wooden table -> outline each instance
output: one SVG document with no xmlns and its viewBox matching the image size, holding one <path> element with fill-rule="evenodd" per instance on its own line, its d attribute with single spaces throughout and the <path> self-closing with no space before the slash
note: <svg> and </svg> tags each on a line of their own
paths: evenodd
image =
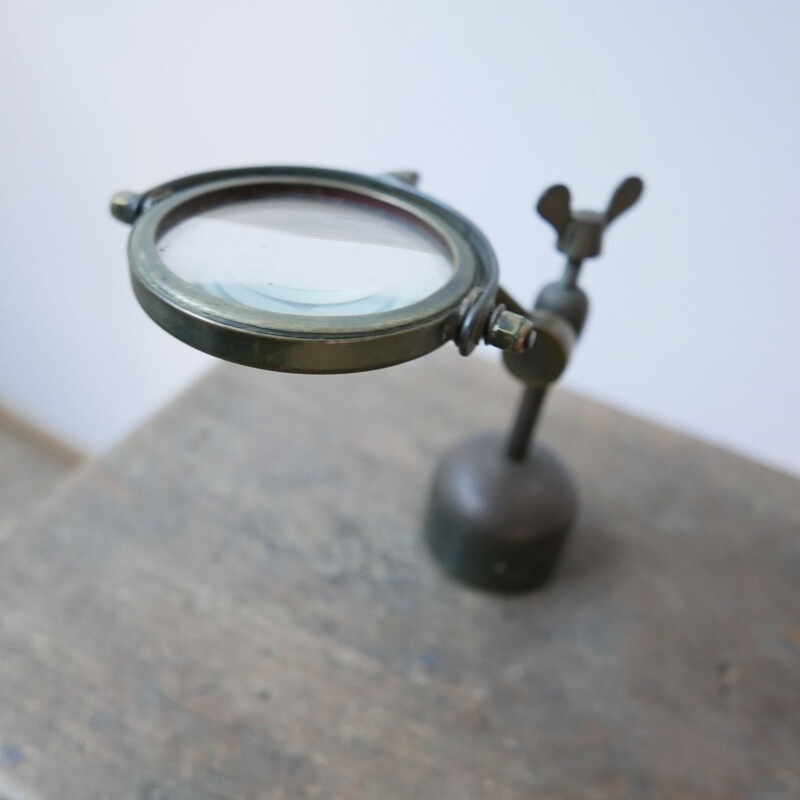
<svg viewBox="0 0 800 800">
<path fill-rule="evenodd" d="M 282 376 L 223 365 L 96 465 L 87 468 L 43 510 L 0 541 L 0 796 L 6 800 L 247 800 L 252 799 L 405 800 L 664 798 L 795 800 L 800 796 L 800 489 L 795 479 L 564 392 L 552 396 L 542 433 L 572 467 L 582 489 L 582 518 L 555 583 L 539 594 L 505 599 L 464 589 L 439 574 L 417 533 L 436 458 L 464 436 L 508 421 L 518 390 L 499 367 L 446 350 L 415 364 L 362 376 Z"/>
</svg>

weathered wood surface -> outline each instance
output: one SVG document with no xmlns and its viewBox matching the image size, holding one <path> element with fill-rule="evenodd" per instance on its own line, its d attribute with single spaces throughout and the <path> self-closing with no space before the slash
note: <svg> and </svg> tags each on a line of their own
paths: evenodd
<svg viewBox="0 0 800 800">
<path fill-rule="evenodd" d="M 36 505 L 62 480 L 78 466 L 82 459 L 81 454 L 43 432 L 0 405 L 0 538 L 4 530 L 16 524 L 32 507 Z"/>
<path fill-rule="evenodd" d="M 463 589 L 438 574 L 417 534 L 427 486 L 438 455 L 465 435 L 506 422 L 517 389 L 495 365 L 459 358 L 450 348 L 415 365 L 362 376 L 310 377 L 269 374 L 224 365 L 83 476 L 59 502 L 0 541 L 0 795 L 13 800 L 224 800 L 324 798 L 328 800 L 500 800 L 621 798 L 797 800 L 800 795 L 800 495 L 796 480 L 563 392 L 551 398 L 542 433 L 573 468 L 582 488 L 582 519 L 555 583 L 541 594 L 507 600 Z"/>
</svg>

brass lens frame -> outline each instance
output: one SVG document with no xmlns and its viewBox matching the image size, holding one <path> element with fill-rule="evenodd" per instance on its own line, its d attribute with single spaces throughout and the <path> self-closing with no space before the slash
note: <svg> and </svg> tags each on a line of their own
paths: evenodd
<svg viewBox="0 0 800 800">
<path fill-rule="evenodd" d="M 190 176 L 154 189 L 137 199 L 128 251 L 131 277 L 136 297 L 149 316 L 170 334 L 193 347 L 220 358 L 257 368 L 300 373 L 345 373 L 382 368 L 418 358 L 448 342 L 468 337 L 476 342 L 484 332 L 470 323 L 476 316 L 485 317 L 493 307 L 499 278 L 495 255 L 485 236 L 469 220 L 440 202 L 389 176 L 373 177 L 337 170 L 301 167 L 258 167 Z M 272 196 L 338 197 L 381 210 L 414 226 L 442 246 L 454 266 L 449 282 L 428 297 L 400 309 L 372 314 L 336 317 L 300 316 L 259 310 L 221 299 L 178 277 L 162 262 L 157 251 L 158 240 L 172 227 L 190 217 L 216 207 Z"/>
</svg>

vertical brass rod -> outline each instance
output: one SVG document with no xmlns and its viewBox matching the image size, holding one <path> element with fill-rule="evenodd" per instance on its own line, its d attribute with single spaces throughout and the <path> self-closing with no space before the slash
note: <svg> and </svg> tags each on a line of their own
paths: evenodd
<svg viewBox="0 0 800 800">
<path fill-rule="evenodd" d="M 528 386 L 524 391 L 514 423 L 507 444 L 507 455 L 511 461 L 524 461 L 527 457 L 547 391 L 547 386 L 535 387 Z"/>
</svg>

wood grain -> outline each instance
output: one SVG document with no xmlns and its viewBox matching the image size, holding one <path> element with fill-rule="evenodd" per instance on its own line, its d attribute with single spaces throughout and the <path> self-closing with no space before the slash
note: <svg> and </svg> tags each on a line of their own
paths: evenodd
<svg viewBox="0 0 800 800">
<path fill-rule="evenodd" d="M 64 443 L 54 438 L 4 407 L 0 405 L 0 538 L 24 516 L 28 510 L 37 505 L 57 484 L 78 467 L 82 460 L 82 455 Z"/>
<path fill-rule="evenodd" d="M 495 365 L 460 358 L 450 349 L 412 365 L 360 376 L 288 376 L 223 365 L 87 473 L 60 502 L 0 541 L 0 792 L 13 800 L 224 800 L 322 798 L 326 800 L 598 798 L 797 799 L 800 794 L 800 494 L 797 480 L 561 391 L 550 398 L 542 435 L 574 469 L 582 491 L 581 521 L 556 581 L 544 592 L 523 598 L 499 598 L 458 587 L 437 572 L 417 535 L 429 480 L 438 457 L 460 438 L 509 419 L 517 390 Z"/>
</svg>

